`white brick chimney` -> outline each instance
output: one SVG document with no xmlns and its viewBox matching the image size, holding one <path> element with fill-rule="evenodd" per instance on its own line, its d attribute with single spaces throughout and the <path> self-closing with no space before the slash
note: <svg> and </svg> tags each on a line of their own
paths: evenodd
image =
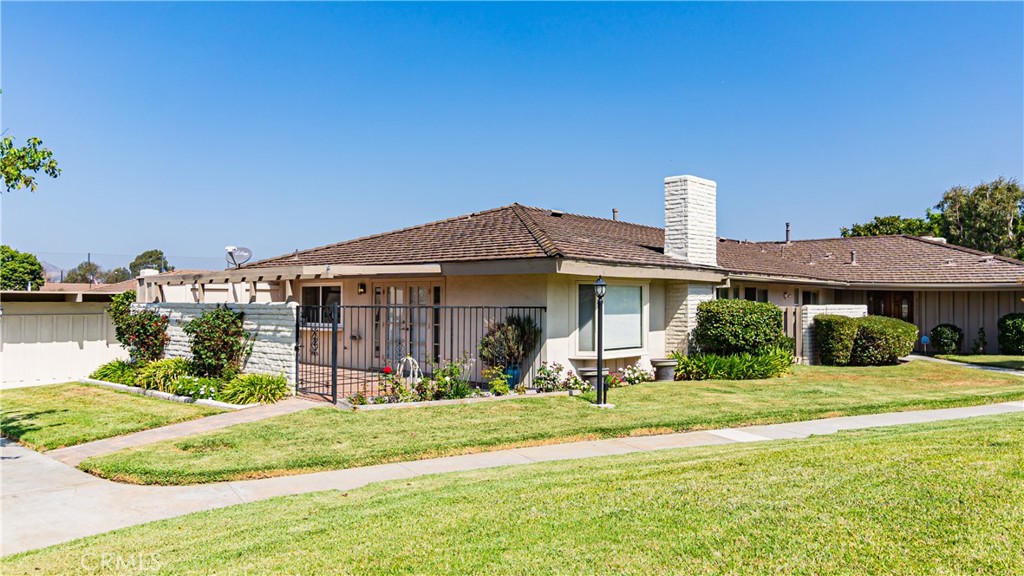
<svg viewBox="0 0 1024 576">
<path fill-rule="evenodd" d="M 717 266 L 716 190 L 717 184 L 713 181 L 689 175 L 665 177 L 665 254 L 695 264 Z"/>
</svg>

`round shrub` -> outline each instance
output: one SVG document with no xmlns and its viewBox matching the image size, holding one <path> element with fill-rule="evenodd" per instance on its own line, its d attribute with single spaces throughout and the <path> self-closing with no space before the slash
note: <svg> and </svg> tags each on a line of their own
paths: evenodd
<svg viewBox="0 0 1024 576">
<path fill-rule="evenodd" d="M 964 337 L 963 331 L 958 327 L 952 324 L 941 324 L 934 327 L 930 333 L 930 341 L 937 354 L 956 354 L 960 352 L 962 348 Z"/>
<path fill-rule="evenodd" d="M 859 327 L 858 319 L 845 316 L 824 314 L 814 317 L 815 338 L 818 346 L 820 364 L 834 366 L 845 366 L 849 364 L 852 351 Z"/>
<path fill-rule="evenodd" d="M 859 329 L 851 353 L 850 364 L 860 366 L 875 366 L 896 364 L 900 358 L 911 353 L 918 336 L 918 331 L 916 326 L 898 319 L 880 316 L 866 316 L 858 320 Z"/>
<path fill-rule="evenodd" d="M 122 343 L 127 347 L 131 358 L 135 361 L 144 363 L 156 360 L 163 356 L 164 348 L 169 339 L 166 332 L 169 321 L 167 315 L 161 315 L 149 310 L 130 313 L 124 321 L 123 330 L 125 339 Z"/>
<path fill-rule="evenodd" d="M 1001 353 L 1017 355 L 1024 354 L 1024 314 L 1020 313 L 1011 313 L 1000 318 L 997 325 L 998 331 L 998 342 Z"/>
<path fill-rule="evenodd" d="M 768 349 L 791 346 L 792 341 L 786 338 L 782 325 L 782 310 L 774 304 L 751 301 L 730 299 L 703 302 L 698 305 L 693 340 L 697 350 L 701 353 L 724 355 L 743 353 L 757 354 Z"/>
<path fill-rule="evenodd" d="M 287 379 L 282 375 L 278 376 L 256 373 L 239 376 L 228 382 L 222 387 L 219 400 L 236 404 L 253 404 L 258 403 L 267 404 L 276 402 L 288 395 L 289 387 Z"/>
<path fill-rule="evenodd" d="M 171 358 L 151 362 L 140 369 L 136 377 L 136 385 L 146 389 L 164 392 L 171 392 L 175 382 L 182 377 L 193 375 L 193 366 L 189 360 L 182 358 Z"/>
</svg>

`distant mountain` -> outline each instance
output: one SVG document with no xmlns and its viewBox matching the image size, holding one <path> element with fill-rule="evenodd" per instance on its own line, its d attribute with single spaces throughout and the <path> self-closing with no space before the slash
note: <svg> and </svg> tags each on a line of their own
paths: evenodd
<svg viewBox="0 0 1024 576">
<path fill-rule="evenodd" d="M 44 275 L 47 282 L 60 282 L 63 276 L 66 272 L 66 270 L 44 261 L 41 262 L 44 270 Z"/>
</svg>

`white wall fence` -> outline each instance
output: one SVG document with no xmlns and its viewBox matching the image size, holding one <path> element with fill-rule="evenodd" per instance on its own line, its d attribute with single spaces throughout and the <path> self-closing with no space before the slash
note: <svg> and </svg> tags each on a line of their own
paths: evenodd
<svg viewBox="0 0 1024 576">
<path fill-rule="evenodd" d="M 5 302 L 0 320 L 0 389 L 73 381 L 86 376 L 102 364 L 118 358 L 127 358 L 127 352 L 117 343 L 113 326 L 103 310 L 107 304 L 97 303 L 33 303 Z"/>
<path fill-rule="evenodd" d="M 292 384 L 295 378 L 295 329 L 297 304 L 280 302 L 276 303 L 229 303 L 225 305 L 230 309 L 244 314 L 243 329 L 255 337 L 252 351 L 242 368 L 244 372 L 253 373 L 284 374 Z M 165 349 L 165 357 L 191 357 L 187 334 L 182 330 L 185 323 L 199 316 L 202 312 L 226 304 L 203 303 L 161 302 L 131 305 L 133 310 L 147 309 L 169 317 L 167 332 L 169 341 Z"/>
<path fill-rule="evenodd" d="M 816 316 L 824 314 L 844 316 L 856 318 L 867 316 L 867 305 L 843 305 L 833 304 L 831 305 L 807 305 L 801 306 L 801 316 L 803 347 L 802 347 L 804 362 L 808 364 L 819 364 L 817 341 L 815 337 L 813 320 Z"/>
</svg>

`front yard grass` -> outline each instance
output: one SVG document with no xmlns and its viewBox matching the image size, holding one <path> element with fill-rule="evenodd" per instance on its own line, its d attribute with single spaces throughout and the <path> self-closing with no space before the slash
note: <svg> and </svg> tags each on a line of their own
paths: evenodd
<svg viewBox="0 0 1024 576">
<path fill-rule="evenodd" d="M 124 393 L 93 385 L 69 383 L 7 390 L 0 392 L 0 434 L 37 450 L 50 450 L 193 419 L 218 413 L 223 410 L 199 405 L 185 404 Z"/>
<path fill-rule="evenodd" d="M 800 440 L 697 448 L 428 476 L 377 484 L 349 492 L 331 491 L 274 499 L 161 521 L 3 558 L 4 574 L 76 574 L 102 557 L 144 561 L 129 572 L 171 574 L 326 573 L 383 574 L 1024 574 L 1024 416 L 1011 415 L 849 432 Z"/>
<path fill-rule="evenodd" d="M 199 436 L 157 443 L 89 459 L 79 465 L 83 470 L 117 481 L 146 484 L 188 484 L 286 475 L 539 444 L 792 421 L 834 416 L 979 404 L 1024 398 L 1024 379 L 1015 376 L 923 361 L 897 366 L 862 368 L 794 367 L 793 374 L 785 378 L 753 381 L 661 382 L 610 390 L 609 400 L 617 406 L 610 410 L 597 409 L 584 399 L 567 397 L 535 398 L 461 405 L 351 413 L 324 407 L 234 426 Z"/>
<path fill-rule="evenodd" d="M 937 355 L 937 358 L 958 362 L 983 366 L 987 366 L 1005 368 L 1016 370 L 1024 370 L 1024 356 L 1016 355 Z"/>
</svg>

